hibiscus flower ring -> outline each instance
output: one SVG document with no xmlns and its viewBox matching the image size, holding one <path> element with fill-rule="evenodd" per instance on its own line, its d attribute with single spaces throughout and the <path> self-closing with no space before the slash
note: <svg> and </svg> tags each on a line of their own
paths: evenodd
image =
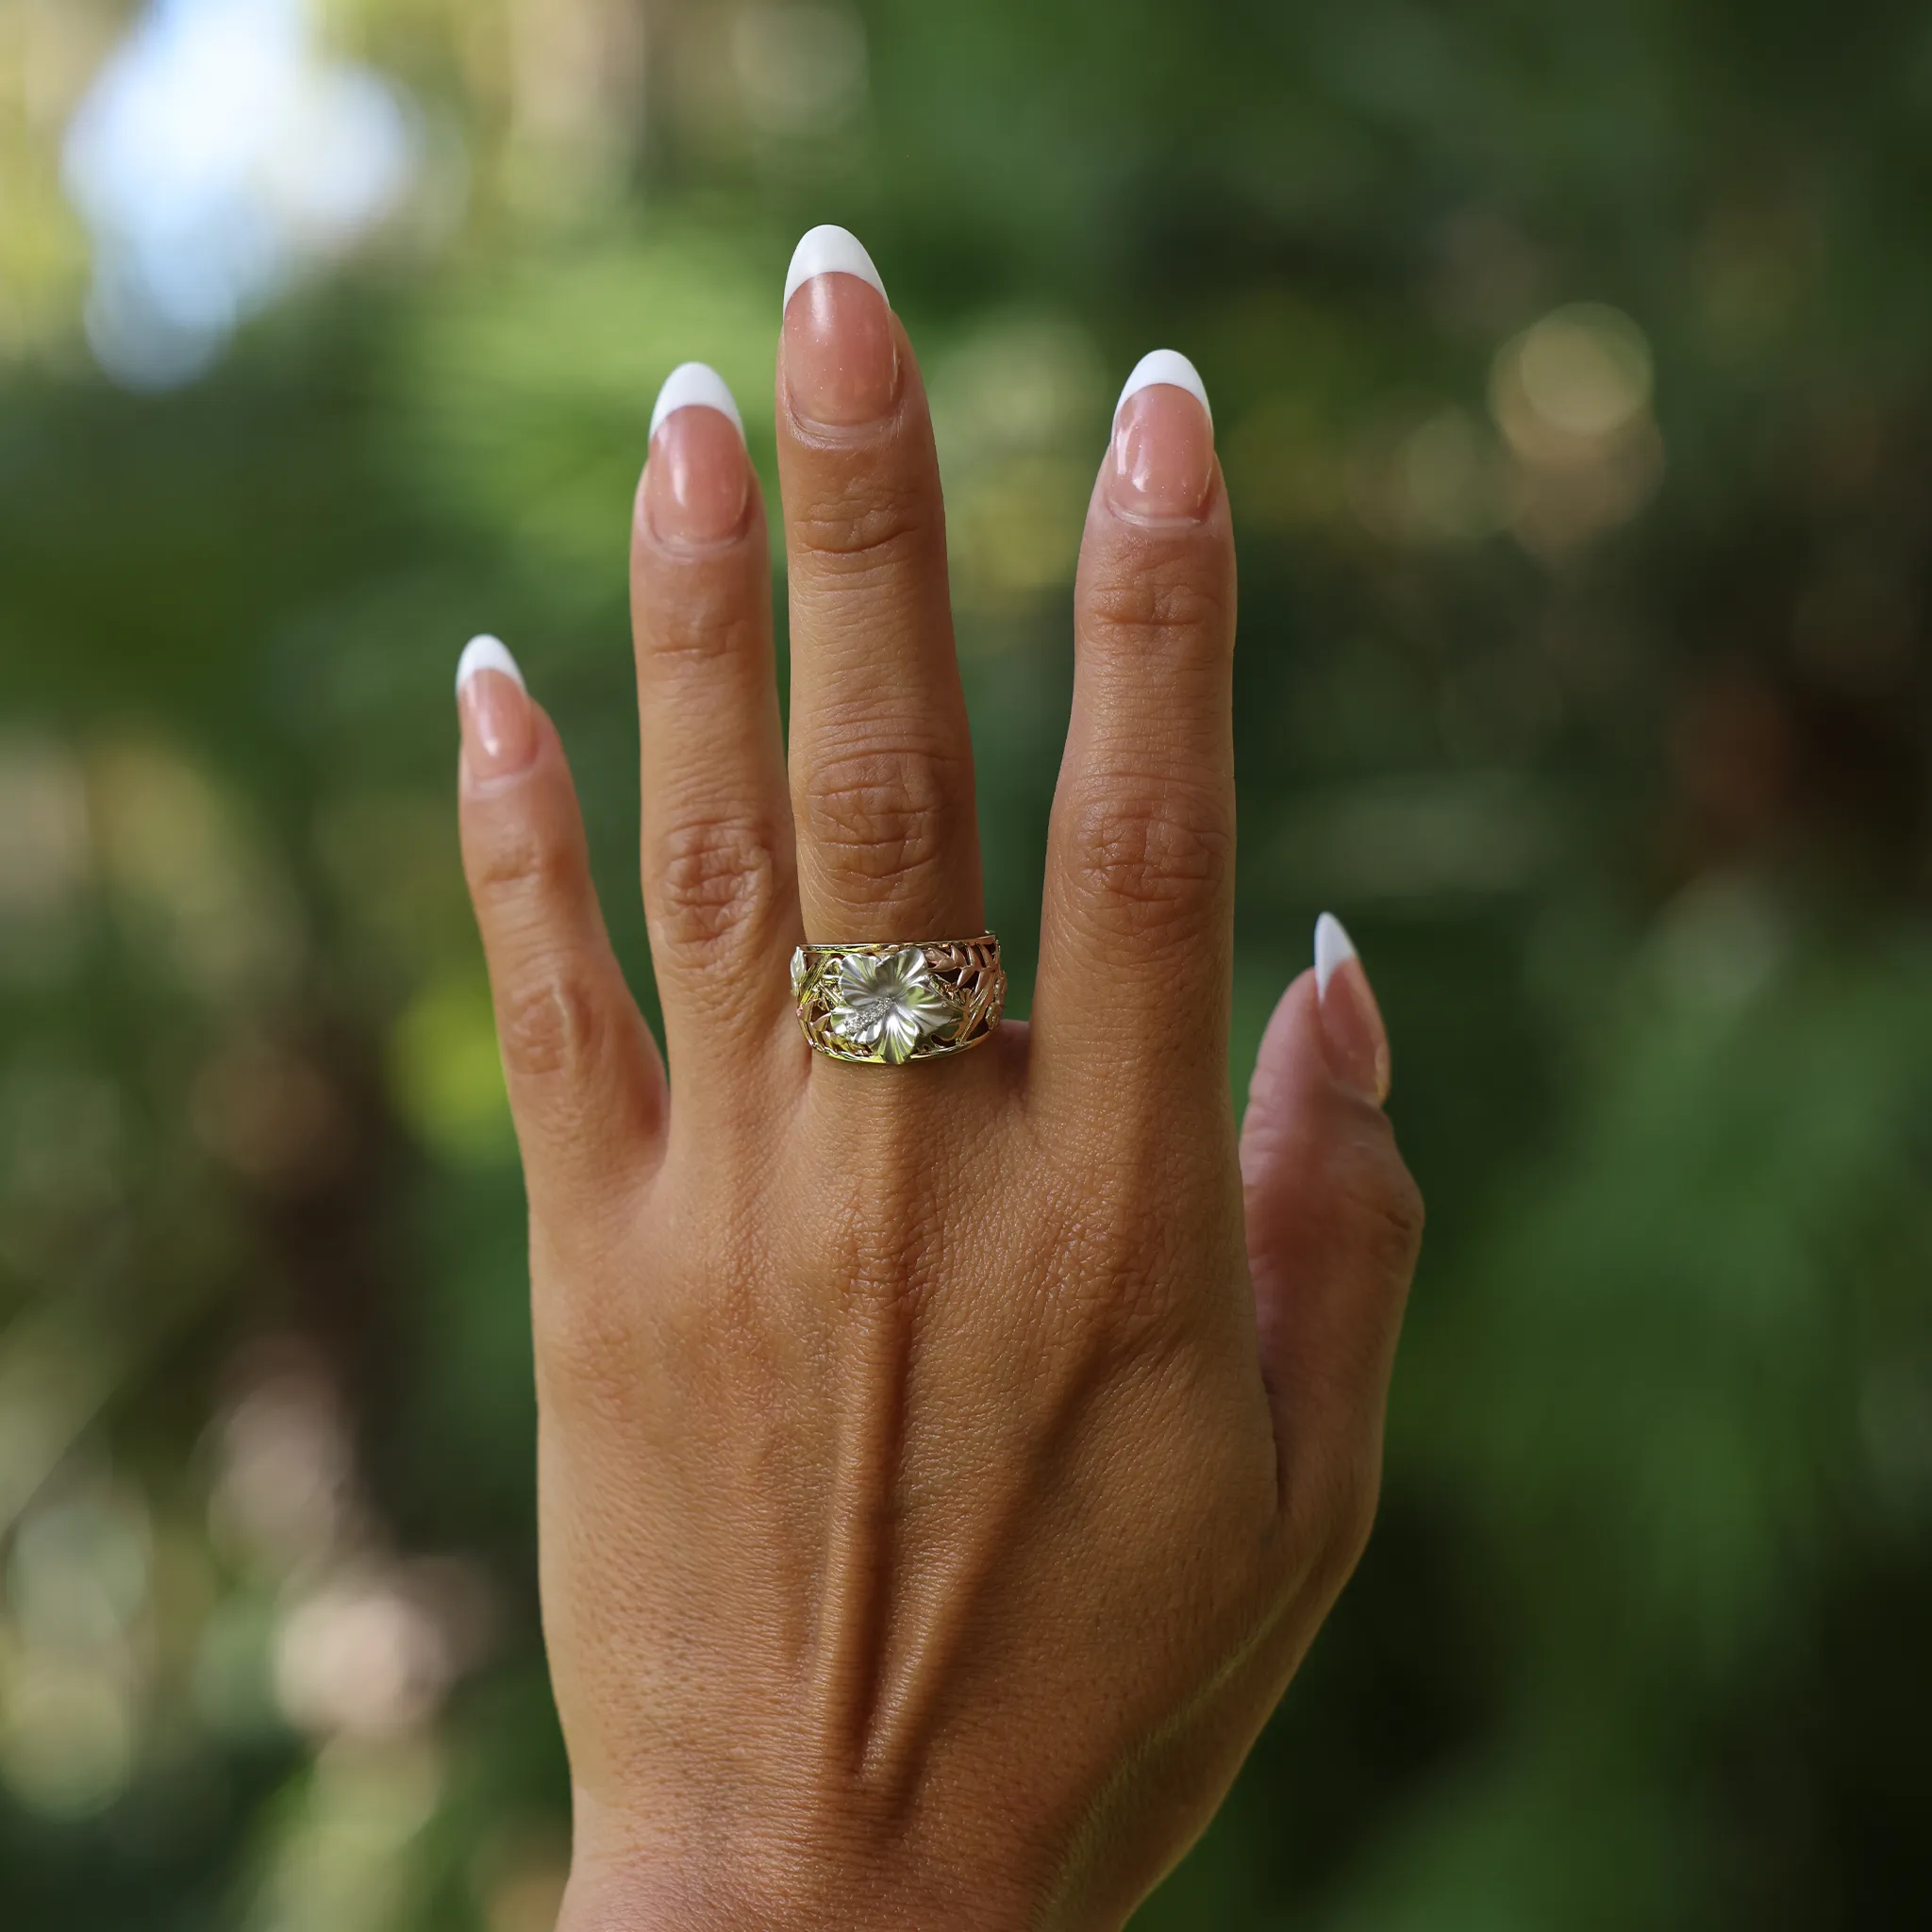
<svg viewBox="0 0 1932 1932">
<path fill-rule="evenodd" d="M 922 949 L 908 946 L 882 958 L 846 957 L 839 966 L 837 1001 L 831 1014 L 832 1028 L 855 1046 L 878 1047 L 887 1062 L 897 1064 L 908 1059 L 922 1039 L 953 1028 L 960 1016 L 958 1008 L 935 986 Z"/>
<path fill-rule="evenodd" d="M 904 944 L 818 945 L 799 948 L 792 960 L 792 985 L 807 1039 L 817 1052 L 837 1058 L 891 1064 L 955 1052 L 981 1041 L 998 1024 L 1007 986 L 995 939 L 988 934 L 976 940 Z"/>
</svg>

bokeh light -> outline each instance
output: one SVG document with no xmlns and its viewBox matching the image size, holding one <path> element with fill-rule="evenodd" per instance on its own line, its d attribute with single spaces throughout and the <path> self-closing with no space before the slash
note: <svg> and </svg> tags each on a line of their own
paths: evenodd
<svg viewBox="0 0 1932 1932">
<path fill-rule="evenodd" d="M 1528 546 L 1544 554 L 1560 554 L 1629 520 L 1649 499 L 1661 480 L 1664 449 L 1649 408 L 1653 377 L 1651 352 L 1643 333 L 1628 317 L 1602 304 L 1575 304 L 1553 311 L 1501 347 L 1492 365 L 1490 388 L 1491 409 L 1514 458 L 1514 527 Z"/>
<path fill-rule="evenodd" d="M 316 47 L 309 0 L 149 0 L 142 18 L 103 69 L 68 132 L 64 166 L 70 192 L 92 230 L 95 269 L 86 314 L 89 340 L 107 373 L 135 388 L 164 388 L 203 374 L 242 323 L 311 263 L 341 254 L 391 213 L 409 185 L 414 137 L 403 96 L 375 74 L 325 59 Z"/>
</svg>

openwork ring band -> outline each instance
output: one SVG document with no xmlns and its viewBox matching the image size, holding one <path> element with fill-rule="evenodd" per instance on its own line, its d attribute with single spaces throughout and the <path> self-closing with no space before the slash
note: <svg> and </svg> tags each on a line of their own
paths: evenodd
<svg viewBox="0 0 1932 1932">
<path fill-rule="evenodd" d="M 804 945 L 793 951 L 791 981 L 801 1025 L 812 1050 L 841 1061 L 895 1064 L 958 1053 L 983 1042 L 999 1024 L 1008 986 L 996 937 L 987 934 L 962 941 Z"/>
</svg>

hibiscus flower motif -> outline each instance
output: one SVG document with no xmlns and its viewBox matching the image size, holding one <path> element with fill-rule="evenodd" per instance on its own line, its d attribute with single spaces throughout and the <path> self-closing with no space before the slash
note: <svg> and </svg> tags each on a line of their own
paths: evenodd
<svg viewBox="0 0 1932 1932">
<path fill-rule="evenodd" d="M 862 1049 L 880 1048 L 884 1059 L 896 1065 L 910 1058 L 922 1039 L 958 1024 L 960 1011 L 933 980 L 922 949 L 914 945 L 881 957 L 847 956 L 839 962 L 838 999 L 828 1016 L 832 1030 L 846 1041 Z"/>
</svg>

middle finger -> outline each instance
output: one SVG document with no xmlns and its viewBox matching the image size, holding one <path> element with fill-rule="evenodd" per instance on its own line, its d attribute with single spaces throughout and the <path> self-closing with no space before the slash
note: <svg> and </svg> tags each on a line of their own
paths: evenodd
<svg viewBox="0 0 1932 1932">
<path fill-rule="evenodd" d="M 788 280 L 777 384 L 778 452 L 789 568 L 791 641 L 791 780 L 798 845 L 799 890 L 807 937 L 815 941 L 962 939 L 980 932 L 983 911 L 970 737 L 955 652 L 947 586 L 943 507 L 928 408 L 909 345 L 865 249 L 842 228 L 817 227 L 799 243 Z"/>
</svg>

